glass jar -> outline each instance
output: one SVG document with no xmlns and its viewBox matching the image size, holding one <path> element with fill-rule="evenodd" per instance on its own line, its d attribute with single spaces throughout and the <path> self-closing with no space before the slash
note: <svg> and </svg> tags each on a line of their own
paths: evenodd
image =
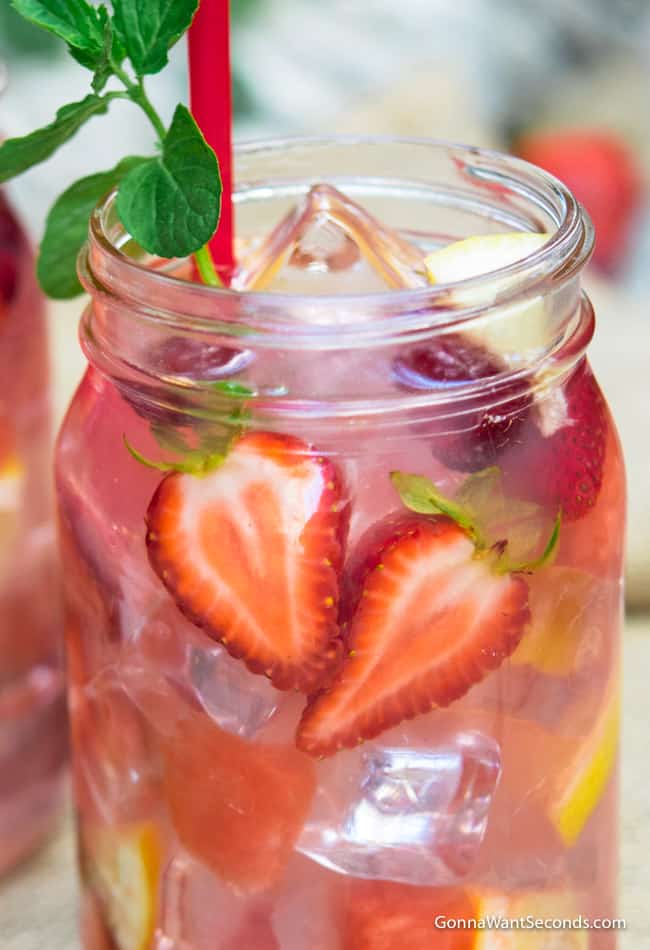
<svg viewBox="0 0 650 950">
<path fill-rule="evenodd" d="M 558 182 L 523 162 L 479 150 L 432 143 L 349 139 L 251 145 L 238 150 L 236 195 L 239 271 L 272 282 L 264 292 L 216 290 L 186 282 L 187 263 L 150 260 L 122 232 L 112 195 L 94 213 L 80 274 L 93 299 L 82 319 L 81 338 L 90 366 L 64 423 L 58 446 L 57 481 L 67 598 L 67 632 L 75 778 L 83 872 L 85 946 L 94 949 L 111 934 L 118 946 L 296 950 L 412 946 L 458 946 L 451 932 L 461 918 L 614 916 L 616 870 L 616 761 L 624 480 L 619 444 L 610 416 L 584 357 L 595 321 L 579 281 L 593 238 L 582 210 Z M 417 265 L 404 279 L 412 289 L 383 290 L 370 272 L 408 270 L 412 246 L 427 250 L 467 236 L 516 231 L 546 232 L 549 240 L 518 263 L 452 285 L 426 286 Z M 612 948 L 613 934 L 566 931 L 562 947 Z M 271 228 L 275 267 L 261 267 Z"/>
<path fill-rule="evenodd" d="M 62 621 L 51 490 L 51 430 L 47 341 L 43 298 L 35 282 L 33 257 L 29 243 L 4 193 L 0 191 L 0 363 L 3 381 L 0 411 L 0 873 L 31 851 L 51 828 L 60 807 L 66 759 L 67 733 L 61 650 Z"/>
</svg>

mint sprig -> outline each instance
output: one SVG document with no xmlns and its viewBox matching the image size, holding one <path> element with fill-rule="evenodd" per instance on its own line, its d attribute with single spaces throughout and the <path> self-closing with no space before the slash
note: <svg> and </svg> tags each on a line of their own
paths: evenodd
<svg viewBox="0 0 650 950">
<path fill-rule="evenodd" d="M 69 299 L 83 292 L 76 271 L 76 262 L 80 248 L 86 240 L 90 215 L 101 198 L 112 188 L 118 185 L 128 173 L 150 159 L 132 156 L 124 159 L 113 168 L 79 180 L 62 193 L 50 210 L 37 264 L 37 272 L 40 284 L 47 294 L 54 299 Z"/>
<path fill-rule="evenodd" d="M 156 461 L 149 458 L 142 453 L 130 443 L 125 435 L 123 435 L 123 442 L 128 452 L 136 462 L 146 467 L 166 474 L 173 473 L 189 474 L 198 477 L 205 475 L 222 465 L 226 457 L 225 453 L 204 454 L 197 452 L 188 452 L 182 461 Z"/>
<path fill-rule="evenodd" d="M 39 279 L 45 292 L 57 298 L 76 296 L 82 289 L 76 276 L 76 260 L 87 234 L 87 220 L 96 202 L 118 185 L 117 211 L 127 231 L 140 246 L 153 255 L 171 259 L 195 254 L 198 268 L 204 283 L 220 284 L 207 244 L 219 224 L 222 188 L 217 159 L 188 110 L 179 104 L 168 130 L 149 99 L 145 86 L 145 76 L 159 72 L 168 62 L 168 51 L 189 28 L 198 6 L 198 0 L 112 0 L 112 13 L 105 4 L 95 7 L 86 0 L 11 0 L 12 5 L 24 18 L 64 40 L 73 58 L 92 73 L 91 92 L 84 100 L 61 107 L 52 123 L 21 138 L 8 139 L 0 147 L 0 184 L 47 160 L 90 119 L 107 111 L 113 99 L 127 99 L 139 107 L 155 130 L 160 154 L 149 158 L 127 157 L 112 169 L 82 178 L 63 193 L 48 215 L 38 266 Z M 110 81 L 119 87 L 104 92 Z"/>
<path fill-rule="evenodd" d="M 442 514 L 452 519 L 470 537 L 479 555 L 488 554 L 495 557 L 495 572 L 500 573 L 531 573 L 551 563 L 557 553 L 561 529 L 561 512 L 558 512 L 543 550 L 539 556 L 522 560 L 510 556 L 510 537 L 495 534 L 489 511 L 499 510 L 504 502 L 500 494 L 501 471 L 496 466 L 467 477 L 454 499 L 447 498 L 427 477 L 398 471 L 391 472 L 390 479 L 404 506 L 408 509 L 419 514 L 434 516 Z M 523 503 L 513 499 L 509 505 L 514 514 L 519 514 Z"/>
</svg>

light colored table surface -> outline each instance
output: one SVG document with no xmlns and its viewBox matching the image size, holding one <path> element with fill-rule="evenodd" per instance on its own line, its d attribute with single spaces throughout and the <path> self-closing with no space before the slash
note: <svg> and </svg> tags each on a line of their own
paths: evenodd
<svg viewBox="0 0 650 950">
<path fill-rule="evenodd" d="M 620 950 L 643 950 L 650 947 L 650 766 L 647 719 L 650 708 L 648 685 L 650 666 L 650 619 L 629 621 L 625 641 L 625 671 L 621 835 L 622 843 L 621 887 L 621 913 L 627 921 L 627 929 L 620 940 Z M 65 821 L 58 835 L 40 854 L 11 875 L 0 887 L 0 950 L 77 950 L 73 842 L 70 821 Z"/>
</svg>

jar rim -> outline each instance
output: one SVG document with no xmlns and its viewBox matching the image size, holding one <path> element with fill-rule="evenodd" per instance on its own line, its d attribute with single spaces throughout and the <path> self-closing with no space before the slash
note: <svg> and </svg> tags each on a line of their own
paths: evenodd
<svg viewBox="0 0 650 950">
<path fill-rule="evenodd" d="M 268 344 L 270 331 L 300 330 L 315 339 L 343 333 L 347 339 L 359 332 L 359 343 L 368 342 L 368 310 L 390 311 L 390 333 L 431 329 L 451 323 L 457 325 L 494 307 L 489 291 L 497 281 L 500 285 L 499 306 L 541 293 L 540 287 L 569 283 L 586 263 L 593 249 L 593 228 L 585 211 L 561 181 L 521 159 L 497 151 L 433 139 L 346 135 L 327 137 L 301 137 L 250 141 L 235 146 L 236 163 L 258 155 L 270 156 L 331 148 L 388 148 L 423 149 L 440 154 L 447 153 L 458 166 L 463 165 L 473 185 L 483 176 L 485 184 L 480 187 L 507 190 L 509 185 L 514 193 L 529 198 L 533 205 L 541 206 L 558 224 L 546 243 L 519 261 L 478 276 L 447 284 L 439 284 L 417 288 L 323 295 L 291 294 L 261 290 L 241 291 L 193 283 L 160 269 L 148 268 L 126 256 L 121 249 L 130 236 L 123 230 L 120 245 L 108 233 L 107 218 L 114 206 L 116 191 L 111 192 L 97 207 L 90 219 L 89 242 L 80 256 L 79 268 L 82 284 L 93 295 L 107 294 L 119 297 L 139 309 L 143 317 L 182 326 L 186 330 L 215 332 L 215 317 L 235 308 L 246 312 L 247 331 L 260 330 Z M 306 306 L 323 313 L 335 306 L 352 315 L 363 314 L 365 319 L 340 325 L 312 323 L 306 328 L 291 320 L 269 321 L 269 313 L 290 313 Z M 474 301 L 485 291 L 488 303 L 449 307 L 449 296 L 452 289 L 455 295 L 469 291 Z M 165 307 L 149 305 L 153 296 L 165 297 Z M 255 311 L 265 311 L 263 326 L 255 318 Z M 237 187 L 233 196 L 236 204 L 242 197 Z M 375 320 L 371 332 L 376 335 L 380 328 Z"/>
</svg>

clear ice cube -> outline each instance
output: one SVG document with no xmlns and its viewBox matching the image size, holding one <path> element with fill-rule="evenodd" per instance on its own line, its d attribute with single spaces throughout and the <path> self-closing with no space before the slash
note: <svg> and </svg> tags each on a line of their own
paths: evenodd
<svg viewBox="0 0 650 950">
<path fill-rule="evenodd" d="M 241 661 L 231 658 L 223 648 L 216 644 L 211 647 L 191 650 L 189 674 L 195 693 L 204 709 L 221 729 L 245 738 L 252 738 L 275 713 L 278 707 L 281 695 L 265 677 L 250 673 Z"/>
<path fill-rule="evenodd" d="M 160 913 L 154 943 L 156 950 L 214 950 L 225 945 L 238 930 L 243 913 L 242 901 L 225 888 L 219 880 L 206 866 L 195 860 L 178 848 L 173 858 L 165 867 L 161 881 Z"/>
<path fill-rule="evenodd" d="M 340 947 L 340 942 L 337 898 L 339 898 L 338 884 L 340 879 L 336 875 L 324 873 L 323 868 L 301 855 L 296 855 L 287 867 L 282 890 L 275 899 L 272 915 L 272 924 L 278 946 L 285 950 L 326 950 Z"/>
<path fill-rule="evenodd" d="M 129 820 L 150 810 L 159 779 L 158 763 L 147 732 L 145 719 L 121 683 L 119 669 L 107 668 L 99 673 L 83 687 L 73 685 L 70 689 L 70 707 L 73 718 L 72 728 L 76 752 L 75 769 L 79 807 L 82 814 L 96 815 L 104 821 Z"/>
<path fill-rule="evenodd" d="M 355 774 L 346 781 L 341 767 L 329 783 L 324 775 L 323 788 L 297 845 L 298 851 L 338 873 L 364 878 L 389 880 L 416 885 L 439 886 L 451 884 L 465 877 L 474 865 L 486 830 L 492 800 L 501 772 L 500 750 L 496 741 L 477 732 L 458 733 L 438 748 L 420 749 L 370 747 L 360 753 Z"/>
<path fill-rule="evenodd" d="M 414 288 L 426 286 L 428 282 L 423 261 L 423 253 L 394 230 L 381 223 L 361 206 L 329 184 L 317 184 L 311 188 L 302 201 L 292 209 L 266 237 L 244 250 L 232 281 L 232 288 L 239 291 L 269 289 L 282 292 L 288 279 L 293 293 L 309 289 L 314 293 L 321 293 L 354 292 L 392 288 Z M 313 278 L 325 274 L 328 279 L 318 285 Z"/>
<path fill-rule="evenodd" d="M 245 738 L 252 738 L 276 712 L 281 696 L 265 677 L 252 674 L 240 660 L 233 659 L 222 646 L 182 616 L 165 595 L 166 601 L 158 611 L 140 626 L 135 637 L 125 642 L 121 659 L 121 674 L 126 690 L 157 730 L 174 733 L 178 716 L 183 710 L 204 711 L 221 729 Z"/>
</svg>

